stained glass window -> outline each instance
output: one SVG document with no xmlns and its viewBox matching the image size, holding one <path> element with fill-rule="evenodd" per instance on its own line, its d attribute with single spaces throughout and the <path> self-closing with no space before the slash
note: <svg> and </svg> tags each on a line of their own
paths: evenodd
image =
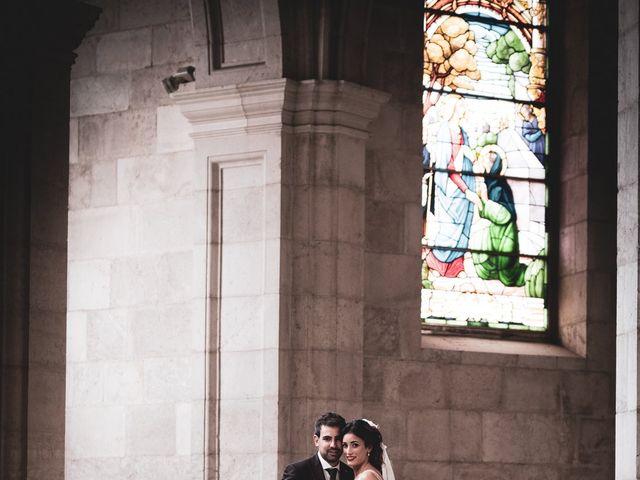
<svg viewBox="0 0 640 480">
<path fill-rule="evenodd" d="M 421 291 L 421 317 L 424 325 L 546 332 L 548 324 L 546 302 L 548 236 L 546 227 L 548 139 L 545 98 L 547 63 L 546 36 L 547 23 L 546 2 L 537 0 L 427 0 L 424 4 L 423 137 L 422 209 L 423 213 Z"/>
</svg>

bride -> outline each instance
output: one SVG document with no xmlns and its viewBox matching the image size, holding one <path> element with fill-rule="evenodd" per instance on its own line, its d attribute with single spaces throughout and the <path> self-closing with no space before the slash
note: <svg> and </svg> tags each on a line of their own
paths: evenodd
<svg viewBox="0 0 640 480">
<path fill-rule="evenodd" d="M 395 480 L 393 470 L 378 426 L 366 419 L 359 419 L 348 422 L 342 430 L 343 438 L 343 449 L 348 465 L 354 470 L 355 480 Z"/>
</svg>

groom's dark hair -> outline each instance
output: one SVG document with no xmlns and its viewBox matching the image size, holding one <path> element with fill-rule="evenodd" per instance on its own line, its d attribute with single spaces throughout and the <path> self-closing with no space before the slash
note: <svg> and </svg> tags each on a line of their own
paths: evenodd
<svg viewBox="0 0 640 480">
<path fill-rule="evenodd" d="M 327 412 L 322 415 L 316 420 L 315 425 L 315 435 L 318 436 L 320 435 L 320 431 L 322 426 L 337 427 L 342 430 L 346 424 L 345 418 L 334 412 Z"/>
</svg>

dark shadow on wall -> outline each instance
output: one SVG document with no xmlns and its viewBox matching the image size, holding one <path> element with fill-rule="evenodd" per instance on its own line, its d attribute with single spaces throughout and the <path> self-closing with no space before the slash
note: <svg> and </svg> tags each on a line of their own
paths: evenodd
<svg viewBox="0 0 640 480">
<path fill-rule="evenodd" d="M 3 52 L 7 52 L 3 59 L 3 152 L 0 170 L 0 210 L 2 217 L 0 240 L 0 362 L 0 478 L 7 480 L 30 478 L 64 478 L 66 270 L 69 137 L 69 102 L 70 68 L 75 56 L 72 52 L 99 16 L 99 9 L 77 2 L 13 2 L 3 8 Z"/>
</svg>

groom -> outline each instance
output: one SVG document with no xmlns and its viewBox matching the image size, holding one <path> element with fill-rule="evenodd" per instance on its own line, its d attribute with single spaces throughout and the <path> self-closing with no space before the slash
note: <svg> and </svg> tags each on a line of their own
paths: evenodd
<svg viewBox="0 0 640 480">
<path fill-rule="evenodd" d="M 316 454 L 307 459 L 287 465 L 284 470 L 282 480 L 353 480 L 354 476 L 352 469 L 340 461 L 342 453 L 342 436 L 341 432 L 346 423 L 344 417 L 332 412 L 328 412 L 319 417 L 316 421 L 315 426 L 314 443 L 318 450 Z"/>
</svg>

